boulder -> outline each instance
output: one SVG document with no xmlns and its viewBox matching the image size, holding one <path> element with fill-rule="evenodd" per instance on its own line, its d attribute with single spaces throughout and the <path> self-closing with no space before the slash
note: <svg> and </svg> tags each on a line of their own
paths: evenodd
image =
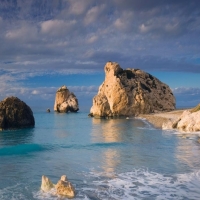
<svg viewBox="0 0 200 200">
<path fill-rule="evenodd" d="M 163 83 L 155 77 L 141 70 L 137 69 L 130 69 L 123 70 L 118 63 L 114 62 L 107 62 L 104 68 L 105 74 L 105 80 L 99 88 L 98 94 L 93 98 L 93 104 L 90 111 L 90 116 L 99 117 L 108 117 L 131 116 L 136 116 L 139 114 L 145 114 L 163 111 L 170 111 L 175 109 L 175 98 L 169 86 Z"/>
<path fill-rule="evenodd" d="M 0 128 L 1 130 L 8 129 L 16 129 L 21 128 L 34 127 L 35 123 L 35 122 L 32 110 L 31 109 L 28 105 L 16 97 L 11 96 L 4 99 L 4 100 L 0 102 Z"/>
<path fill-rule="evenodd" d="M 74 94 L 75 93 L 70 92 L 66 86 L 63 86 L 57 90 L 56 94 L 54 107 L 54 111 L 65 113 L 70 112 L 77 112 L 79 109 L 78 100 Z"/>
<path fill-rule="evenodd" d="M 64 175 L 63 175 L 56 185 L 55 187 L 56 189 L 56 194 L 58 195 L 65 196 L 69 198 L 73 198 L 75 195 L 75 190 L 71 183 L 68 181 L 66 176 Z"/>
<path fill-rule="evenodd" d="M 162 128 L 163 129 L 165 130 L 170 129 L 175 129 L 181 132 L 196 132 L 200 131 L 200 109 L 198 109 L 199 105 L 198 106 L 190 110 L 185 110 L 180 117 L 174 120 L 169 120 L 165 123 L 163 123 Z"/>
</svg>

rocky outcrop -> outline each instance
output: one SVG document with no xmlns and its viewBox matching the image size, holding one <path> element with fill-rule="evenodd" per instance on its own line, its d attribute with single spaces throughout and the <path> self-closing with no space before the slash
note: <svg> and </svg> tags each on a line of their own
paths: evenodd
<svg viewBox="0 0 200 200">
<path fill-rule="evenodd" d="M 93 98 L 93 105 L 90 111 L 90 116 L 99 117 L 107 117 L 130 116 L 136 116 L 139 114 L 144 114 L 157 112 L 162 111 L 170 111 L 175 109 L 175 98 L 169 86 L 163 83 L 159 80 L 153 76 L 141 70 L 137 69 L 129 69 L 123 70 L 118 63 L 112 62 L 107 62 L 104 68 L 105 74 L 105 80 L 99 88 L 98 94 Z"/>
<path fill-rule="evenodd" d="M 43 175 L 42 177 L 41 188 L 42 191 L 47 192 L 51 190 L 51 189 L 55 187 L 55 186 L 48 177 L 47 177 Z"/>
<path fill-rule="evenodd" d="M 163 123 L 162 128 L 163 129 L 167 130 L 168 129 L 175 129 L 181 132 L 196 132 L 200 131 L 200 103 L 198 106 L 193 109 L 189 110 L 185 110 L 179 118 L 174 119 L 170 119 L 165 123 Z"/>
<path fill-rule="evenodd" d="M 66 86 L 63 86 L 57 90 L 56 94 L 54 107 L 54 111 L 65 113 L 70 112 L 77 112 L 79 110 L 78 101 L 78 100 L 74 94 L 75 93 L 70 92 Z"/>
<path fill-rule="evenodd" d="M 16 129 L 21 128 L 34 127 L 35 123 L 35 122 L 32 110 L 31 109 L 28 105 L 16 97 L 12 97 L 14 96 L 6 98 L 4 100 L 0 102 L 0 128 L 1 130 L 8 129 Z"/>
<path fill-rule="evenodd" d="M 69 198 L 73 198 L 75 195 L 75 190 L 71 183 L 68 181 L 66 176 L 64 175 L 63 175 L 56 185 L 56 187 L 55 185 L 57 195 L 65 196 Z"/>
<path fill-rule="evenodd" d="M 56 185 L 53 184 L 49 178 L 43 175 L 42 177 L 42 181 L 41 186 L 42 191 L 46 192 L 50 192 L 52 195 L 63 196 L 69 198 L 74 198 L 75 196 L 75 190 L 73 186 L 67 179 L 66 175 L 61 176 L 61 178 L 57 183 Z"/>
</svg>

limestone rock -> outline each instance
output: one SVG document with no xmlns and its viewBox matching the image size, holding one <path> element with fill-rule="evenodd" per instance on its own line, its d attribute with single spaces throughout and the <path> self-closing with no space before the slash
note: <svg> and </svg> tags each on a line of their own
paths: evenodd
<svg viewBox="0 0 200 200">
<path fill-rule="evenodd" d="M 66 86 L 63 86 L 57 90 L 56 94 L 54 107 L 54 111 L 60 112 L 64 112 L 65 113 L 70 111 L 71 112 L 77 112 L 79 109 L 78 100 L 74 94 L 75 93 L 70 92 Z"/>
<path fill-rule="evenodd" d="M 200 131 L 200 110 L 194 109 L 190 110 L 185 110 L 180 117 L 175 120 L 170 120 L 162 125 L 162 129 L 176 129 L 181 132 L 196 132 Z"/>
<path fill-rule="evenodd" d="M 68 198 L 74 198 L 75 196 L 75 190 L 73 186 L 67 179 L 66 175 L 61 176 L 61 178 L 57 183 L 56 185 L 53 184 L 49 178 L 43 175 L 42 178 L 41 187 L 42 191 L 46 192 L 50 192 L 50 194 L 60 196 L 64 196 Z"/>
<path fill-rule="evenodd" d="M 16 97 L 11 96 L 4 99 L 4 100 L 0 102 L 0 128 L 1 130 L 8 129 L 14 129 L 21 128 L 34 127 L 35 123 L 35 122 L 32 110 L 31 109 L 28 105 Z"/>
<path fill-rule="evenodd" d="M 48 192 L 49 191 L 53 188 L 54 188 L 54 185 L 49 178 L 43 175 L 42 177 L 41 188 L 44 192 Z"/>
<path fill-rule="evenodd" d="M 75 195 L 75 190 L 71 183 L 68 181 L 66 176 L 64 175 L 63 175 L 56 185 L 56 187 L 55 185 L 57 195 L 65 196 L 69 198 L 73 198 Z"/>
<path fill-rule="evenodd" d="M 144 114 L 162 111 L 170 111 L 175 109 L 175 99 L 173 94 L 170 88 L 159 80 L 153 76 L 141 70 L 137 69 L 129 69 L 123 70 L 118 63 L 112 62 L 107 62 L 104 68 L 105 72 L 105 80 L 99 88 L 98 94 L 93 98 L 93 105 L 90 111 L 90 116 L 99 117 L 107 117 L 130 116 L 135 116 L 139 114 Z"/>
</svg>

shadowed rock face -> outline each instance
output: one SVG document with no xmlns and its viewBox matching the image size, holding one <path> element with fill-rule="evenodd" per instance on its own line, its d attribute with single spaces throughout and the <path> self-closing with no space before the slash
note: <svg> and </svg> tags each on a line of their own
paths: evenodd
<svg viewBox="0 0 200 200">
<path fill-rule="evenodd" d="M 99 88 L 98 94 L 93 98 L 93 106 L 91 107 L 90 114 L 91 116 L 100 117 L 106 117 L 129 116 L 135 116 L 139 114 L 144 114 L 156 112 L 161 111 L 170 111 L 175 109 L 175 99 L 173 94 L 170 88 L 159 80 L 153 76 L 141 70 L 137 69 L 129 69 L 123 70 L 118 63 L 112 62 L 108 62 L 105 66 L 105 80 Z"/>
<path fill-rule="evenodd" d="M 16 129 L 21 128 L 34 127 L 35 123 L 33 113 L 29 106 L 25 103 L 16 97 L 7 97 L 9 98 L 5 98 L 4 100 L 0 102 L 0 128 L 1 130 L 8 129 Z"/>
<path fill-rule="evenodd" d="M 78 100 L 74 94 L 68 90 L 66 86 L 63 86 L 57 90 L 56 95 L 54 107 L 54 111 L 65 113 L 70 112 L 77 112 L 79 110 L 78 101 Z"/>
</svg>

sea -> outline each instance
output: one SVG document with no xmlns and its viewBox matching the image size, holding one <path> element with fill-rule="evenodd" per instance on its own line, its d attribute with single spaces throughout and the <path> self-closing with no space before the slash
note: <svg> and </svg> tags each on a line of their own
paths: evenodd
<svg viewBox="0 0 200 200">
<path fill-rule="evenodd" d="M 67 198 L 54 196 L 50 193 L 41 191 L 40 187 L 42 175 L 46 175 L 53 183 L 57 183 L 61 176 L 65 175 L 75 188 L 76 194 L 74 199 L 79 200 L 163 200 L 196 200 L 200 199 L 200 144 L 198 141 L 200 133 L 180 133 L 176 131 L 168 131 L 155 128 L 145 120 L 136 118 L 101 119 L 89 118 L 87 112 L 70 113 L 64 114 L 53 112 L 48 113 L 42 110 L 34 112 L 35 121 L 36 123 L 34 128 L 6 131 L 0 132 L 0 200 L 52 200 L 67 199 Z"/>
</svg>

